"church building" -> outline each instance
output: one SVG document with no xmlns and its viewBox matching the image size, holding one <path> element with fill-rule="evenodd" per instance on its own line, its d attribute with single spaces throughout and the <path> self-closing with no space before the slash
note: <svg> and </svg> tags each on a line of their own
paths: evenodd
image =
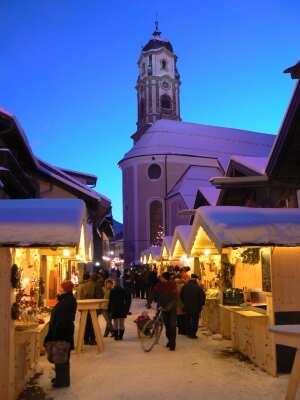
<svg viewBox="0 0 300 400">
<path fill-rule="evenodd" d="M 220 190 L 211 185 L 210 180 L 215 177 L 223 177 L 232 156 L 247 157 L 268 157 L 275 139 L 274 135 L 265 134 L 230 128 L 212 126 L 182 121 L 180 115 L 180 77 L 177 67 L 177 57 L 170 42 L 162 36 L 155 21 L 155 30 L 147 43 L 142 49 L 138 61 L 139 76 L 136 84 L 138 117 L 136 131 L 132 136 L 133 146 L 118 164 L 122 171 L 123 201 L 124 266 L 128 267 L 132 261 L 139 260 L 141 252 L 146 248 L 160 244 L 164 236 L 172 235 L 176 225 L 190 224 L 190 216 L 179 217 L 180 211 L 206 205 L 216 205 Z"/>
</svg>

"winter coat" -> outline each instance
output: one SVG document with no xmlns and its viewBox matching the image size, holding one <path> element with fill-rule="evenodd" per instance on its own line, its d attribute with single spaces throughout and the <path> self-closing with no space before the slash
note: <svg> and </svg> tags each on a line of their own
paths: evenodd
<svg viewBox="0 0 300 400">
<path fill-rule="evenodd" d="M 89 278 L 88 280 L 83 280 L 80 282 L 79 282 L 76 294 L 76 299 L 78 300 L 82 300 L 87 298 L 86 284 L 89 282 Z"/>
<path fill-rule="evenodd" d="M 77 305 L 77 303 L 72 291 L 61 294 L 58 297 L 58 303 L 52 308 L 49 324 L 49 330 L 44 340 L 44 344 L 50 341 L 59 340 L 66 341 L 70 343 L 70 350 L 74 350 L 74 323 Z"/>
<path fill-rule="evenodd" d="M 180 278 L 175 278 L 175 283 L 180 296 L 180 293 L 183 286 L 187 283 L 184 279 Z M 177 305 L 177 315 L 181 315 L 185 314 L 183 304 L 180 298 L 180 297 L 179 297 Z"/>
<path fill-rule="evenodd" d="M 132 293 L 133 289 L 133 282 L 131 274 L 124 273 L 123 278 L 123 287 L 128 293 Z"/>
<path fill-rule="evenodd" d="M 180 294 L 180 298 L 182 302 L 184 305 L 184 309 L 185 313 L 200 313 L 202 309 L 202 307 L 205 303 L 205 294 L 203 290 L 198 284 L 196 280 L 192 279 L 188 282 L 188 283 L 181 288 Z"/>
<path fill-rule="evenodd" d="M 108 310 L 112 315 L 112 319 L 123 318 L 127 318 L 127 305 L 126 303 L 127 299 L 125 290 L 119 285 L 117 285 L 111 289 L 109 297 Z"/>
<path fill-rule="evenodd" d="M 158 282 L 155 287 L 151 291 L 147 301 L 147 305 L 151 305 L 152 301 L 157 301 L 159 307 L 162 307 L 163 311 L 169 311 L 174 308 L 176 309 L 179 295 L 177 288 L 175 283 L 171 281 L 165 282 Z"/>
<path fill-rule="evenodd" d="M 149 272 L 148 277 L 148 283 L 150 284 L 151 288 L 154 288 L 157 283 L 158 283 L 159 279 L 158 280 L 157 272 L 154 270 L 153 270 Z"/>
<path fill-rule="evenodd" d="M 103 298 L 105 299 L 109 299 L 109 294 L 110 296 L 111 289 L 109 289 L 105 287 L 102 288 L 104 296 Z M 108 302 L 104 302 L 106 303 L 102 303 L 100 308 L 103 310 L 108 310 Z"/>
</svg>

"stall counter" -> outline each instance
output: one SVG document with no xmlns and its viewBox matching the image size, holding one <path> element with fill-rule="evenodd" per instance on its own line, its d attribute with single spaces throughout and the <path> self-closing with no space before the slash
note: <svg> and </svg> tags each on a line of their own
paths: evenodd
<svg viewBox="0 0 300 400">
<path fill-rule="evenodd" d="M 32 374 L 35 366 L 38 363 L 40 355 L 40 351 L 43 346 L 43 342 L 46 335 L 48 331 L 50 316 L 46 316 L 44 319 L 45 323 L 37 325 L 38 327 L 31 329 L 19 330 L 15 330 L 15 375 L 14 377 L 15 386 L 14 388 L 16 398 Z"/>
</svg>

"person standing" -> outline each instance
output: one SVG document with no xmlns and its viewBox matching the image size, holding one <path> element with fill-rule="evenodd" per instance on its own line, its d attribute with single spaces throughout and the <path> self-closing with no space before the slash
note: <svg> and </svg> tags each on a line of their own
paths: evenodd
<svg viewBox="0 0 300 400">
<path fill-rule="evenodd" d="M 106 326 L 105 330 L 104 337 L 108 337 L 109 333 L 111 334 L 111 337 L 114 337 L 114 332 L 112 322 L 112 318 L 111 314 L 108 310 L 108 302 L 106 302 L 101 304 L 101 311 L 104 318 L 106 322 Z M 103 288 L 104 297 L 103 298 L 108 300 L 113 285 L 113 281 L 110 279 L 106 279 L 105 284 Z"/>
<path fill-rule="evenodd" d="M 183 279 L 182 278 L 180 273 L 179 273 L 175 275 L 174 279 L 177 289 L 179 293 L 179 297 L 177 305 L 177 322 L 178 334 L 185 335 L 186 335 L 185 320 L 185 316 L 184 307 L 182 302 L 180 298 L 180 293 L 182 288 L 187 282 Z"/>
<path fill-rule="evenodd" d="M 133 291 L 133 281 L 131 272 L 129 269 L 125 269 L 124 271 L 123 280 L 123 287 L 125 291 L 126 299 L 127 310 L 126 311 L 127 315 L 132 315 L 132 313 L 130 311 L 131 304 Z"/>
<path fill-rule="evenodd" d="M 90 273 L 88 271 L 84 271 L 82 280 L 79 282 L 76 293 L 76 299 L 79 300 L 86 299 L 87 294 L 86 293 L 86 283 L 89 282 L 90 277 Z"/>
<path fill-rule="evenodd" d="M 143 299 L 147 299 L 149 295 L 149 282 L 148 280 L 149 272 L 146 266 L 145 268 L 144 266 L 143 271 L 141 276 L 142 280 L 141 293 L 141 298 Z"/>
<path fill-rule="evenodd" d="M 122 288 L 120 284 L 120 280 L 121 279 L 117 278 L 113 280 L 114 286 L 110 291 L 108 307 L 108 312 L 111 313 L 113 321 L 114 340 L 118 341 L 123 339 L 125 328 L 125 318 L 127 318 L 127 311 L 128 307 L 127 302 L 128 298 L 127 298 L 125 289 Z"/>
<path fill-rule="evenodd" d="M 151 308 L 151 304 L 153 301 L 157 301 L 158 307 L 162 307 L 162 316 L 164 325 L 166 330 L 166 334 L 168 341 L 166 347 L 168 347 L 170 351 L 174 351 L 176 346 L 176 315 L 177 305 L 179 294 L 175 283 L 170 281 L 170 272 L 165 272 L 160 276 L 160 281 L 156 285 L 151 291 L 146 304 L 146 308 Z"/>
<path fill-rule="evenodd" d="M 98 282 L 98 275 L 96 272 L 92 274 L 88 283 L 86 283 L 86 299 L 101 298 L 104 296 L 102 288 L 101 283 Z M 84 344 L 87 345 L 87 344 L 92 345 L 96 345 L 97 343 L 95 339 L 95 334 L 93 325 L 90 312 L 89 310 L 87 314 L 86 326 L 84 336 Z"/>
<path fill-rule="evenodd" d="M 158 277 L 157 270 L 156 266 L 154 266 L 152 271 L 149 272 L 148 276 L 149 290 L 150 293 L 152 289 L 153 289 L 158 282 L 159 281 Z"/>
<path fill-rule="evenodd" d="M 203 290 L 197 282 L 198 278 L 197 274 L 191 274 L 191 278 L 186 285 L 181 288 L 180 294 L 180 298 L 184 306 L 185 314 L 186 328 L 186 332 L 189 338 L 193 339 L 197 338 L 196 334 L 198 329 L 199 319 L 202 308 L 205 303 L 205 294 Z"/>
<path fill-rule="evenodd" d="M 58 303 L 52 308 L 49 324 L 49 330 L 44 340 L 44 345 L 50 341 L 61 340 L 70 343 L 68 354 L 68 361 L 61 364 L 55 364 L 55 372 L 56 376 L 51 381 L 54 388 L 66 387 L 70 386 L 70 352 L 75 349 L 74 342 L 74 323 L 77 305 L 77 303 L 72 291 L 74 285 L 72 281 L 68 280 L 62 282 L 58 296 Z"/>
</svg>

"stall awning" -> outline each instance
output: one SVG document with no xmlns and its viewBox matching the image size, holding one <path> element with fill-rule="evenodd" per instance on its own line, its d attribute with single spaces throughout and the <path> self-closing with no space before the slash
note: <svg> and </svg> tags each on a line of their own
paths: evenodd
<svg viewBox="0 0 300 400">
<path fill-rule="evenodd" d="M 14 247 L 55 247 L 59 246 L 72 247 L 79 245 L 83 230 L 86 242 L 86 207 L 84 201 L 77 199 L 28 199 L 24 200 L 4 200 L 0 201 L 0 245 Z"/>
<path fill-rule="evenodd" d="M 215 248 L 221 253 L 223 247 L 254 246 L 293 246 L 300 245 L 300 209 L 272 208 L 257 208 L 241 207 L 219 206 L 206 206 L 197 208 L 190 238 L 189 248 L 191 253 L 197 248 L 203 248 L 203 235 L 206 240 L 205 246 Z"/>
</svg>

